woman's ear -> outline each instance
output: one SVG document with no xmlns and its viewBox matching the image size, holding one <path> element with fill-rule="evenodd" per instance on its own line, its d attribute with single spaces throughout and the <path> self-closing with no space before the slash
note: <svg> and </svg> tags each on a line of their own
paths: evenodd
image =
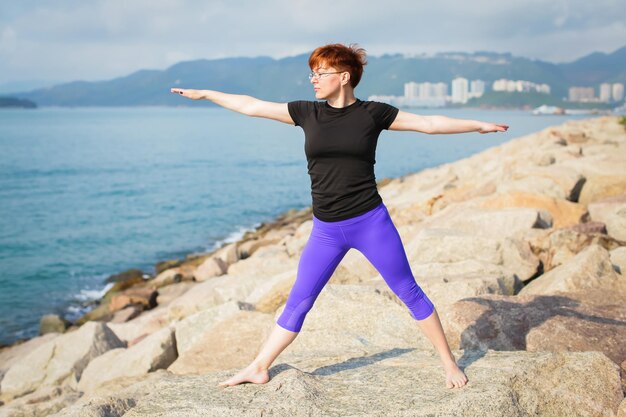
<svg viewBox="0 0 626 417">
<path fill-rule="evenodd" d="M 341 84 L 344 85 L 348 84 L 350 80 L 350 73 L 348 72 L 343 72 L 341 75 Z"/>
</svg>

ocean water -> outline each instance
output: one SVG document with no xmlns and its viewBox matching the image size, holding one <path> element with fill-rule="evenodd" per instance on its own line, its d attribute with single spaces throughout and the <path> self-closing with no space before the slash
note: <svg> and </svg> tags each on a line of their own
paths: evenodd
<svg viewBox="0 0 626 417">
<path fill-rule="evenodd" d="M 37 336 L 41 316 L 53 312 L 73 321 L 90 309 L 88 302 L 101 297 L 108 288 L 103 282 L 108 276 L 134 267 L 152 275 L 157 261 L 180 258 L 190 253 L 210 251 L 222 243 L 235 240 L 251 229 L 291 208 L 301 209 L 311 205 L 310 186 L 301 128 L 269 120 L 249 117 L 221 108 L 150 107 L 114 108 L 59 108 L 46 107 L 34 110 L 10 109 L 0 111 L 0 310 L 0 344 Z M 377 179 L 399 176 L 463 158 L 485 149 L 573 118 L 585 118 L 591 116 L 535 116 L 523 111 L 449 110 L 413 110 L 421 114 L 440 114 L 455 118 L 474 119 L 511 125 L 508 132 L 487 134 L 426 135 L 414 132 L 383 131 L 379 139 L 375 169 Z"/>
</svg>

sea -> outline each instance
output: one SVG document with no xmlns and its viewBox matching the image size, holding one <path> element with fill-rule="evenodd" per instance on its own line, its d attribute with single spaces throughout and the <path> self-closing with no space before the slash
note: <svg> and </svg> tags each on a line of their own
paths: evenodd
<svg viewBox="0 0 626 417">
<path fill-rule="evenodd" d="M 157 262 L 210 251 L 273 219 L 290 209 L 300 210 L 311 205 L 310 182 L 304 150 L 304 136 L 302 128 L 266 119 L 249 117 L 223 108 L 175 107 L 43 107 L 36 109 L 0 109 L 0 345 L 38 336 L 41 315 L 57 314 L 72 322 L 88 311 L 107 290 L 106 277 L 135 267 L 152 276 Z M 594 115 L 534 115 L 523 110 L 442 109 L 402 109 L 410 112 L 506 124 L 510 126 L 507 132 L 484 134 L 475 133 L 432 135 L 414 132 L 382 131 L 378 141 L 375 169 L 376 179 L 394 178 L 456 160 L 571 119 L 590 118 Z"/>
</svg>

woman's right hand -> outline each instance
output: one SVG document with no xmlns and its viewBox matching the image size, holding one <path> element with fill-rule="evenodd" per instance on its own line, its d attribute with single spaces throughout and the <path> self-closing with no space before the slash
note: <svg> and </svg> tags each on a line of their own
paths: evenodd
<svg viewBox="0 0 626 417">
<path fill-rule="evenodd" d="M 171 92 L 179 94 L 190 99 L 197 100 L 202 99 L 203 97 L 201 90 L 190 89 L 172 88 L 171 87 Z"/>
</svg>

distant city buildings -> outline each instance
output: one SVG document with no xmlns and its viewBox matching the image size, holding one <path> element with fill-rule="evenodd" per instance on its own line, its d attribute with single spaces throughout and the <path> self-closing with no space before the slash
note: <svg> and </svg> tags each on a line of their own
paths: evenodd
<svg viewBox="0 0 626 417">
<path fill-rule="evenodd" d="M 545 84 L 537 84 L 529 81 L 523 80 L 516 80 L 500 79 L 493 82 L 493 91 L 520 92 L 526 92 L 537 91 L 535 92 L 550 94 L 551 89 L 549 85 Z"/>
<path fill-rule="evenodd" d="M 613 101 L 622 101 L 624 98 L 624 85 L 621 83 L 614 83 L 612 86 L 612 93 Z"/>
<path fill-rule="evenodd" d="M 467 79 L 460 77 L 456 77 L 452 82 L 452 94 L 451 101 L 454 103 L 466 103 L 468 100 L 469 92 L 468 88 L 469 84 Z"/>
<path fill-rule="evenodd" d="M 368 100 L 384 102 L 400 107 L 444 107 L 447 103 L 463 104 L 476 97 L 481 97 L 485 92 L 486 83 L 482 80 L 471 80 L 461 77 L 456 77 L 451 82 L 451 92 L 448 96 L 448 85 L 443 82 L 434 83 L 428 82 L 419 83 L 412 81 L 404 84 L 404 96 L 382 95 L 369 96 Z M 601 83 L 598 89 L 598 95 L 596 96 L 594 87 L 588 87 L 576 86 L 569 88 L 569 102 L 620 102 L 624 100 L 624 83 Z M 499 79 L 493 82 L 492 91 L 511 92 L 535 92 L 551 94 L 551 87 L 547 84 L 540 84 L 524 80 Z"/>
<path fill-rule="evenodd" d="M 443 107 L 448 103 L 467 103 L 469 99 L 481 97 L 485 93 L 486 87 L 486 82 L 482 80 L 469 80 L 463 77 L 455 77 L 451 83 L 451 94 L 448 96 L 448 85 L 443 82 L 434 83 L 428 82 L 419 83 L 412 81 L 404 84 L 404 96 L 382 95 L 371 95 L 368 100 L 383 102 L 400 107 Z M 546 84 L 538 84 L 524 80 L 515 80 L 501 79 L 494 82 L 492 87 L 494 91 L 522 92 L 535 91 L 548 94 L 550 93 L 550 86 Z"/>
<path fill-rule="evenodd" d="M 452 80 L 452 96 L 448 95 L 448 85 L 443 82 L 434 83 L 428 82 L 418 83 L 412 81 L 404 84 L 404 96 L 380 95 L 374 95 L 367 98 L 370 100 L 384 102 L 397 106 L 414 107 L 444 107 L 448 101 L 464 103 L 470 98 L 475 97 L 479 97 L 484 93 L 485 87 L 485 82 L 481 80 L 474 80 L 470 83 L 466 78 L 458 77 Z"/>
<path fill-rule="evenodd" d="M 594 91 L 593 87 L 570 87 L 569 90 L 569 101 L 578 102 L 593 101 L 594 97 Z"/>
<path fill-rule="evenodd" d="M 621 102 L 624 98 L 624 85 L 621 83 L 603 83 L 599 85 L 598 94 L 596 97 L 594 87 L 584 87 L 576 86 L 569 88 L 568 98 L 570 102 L 603 102 L 607 103 L 612 102 Z"/>
<path fill-rule="evenodd" d="M 612 93 L 612 88 L 611 84 L 605 83 L 604 83 L 600 85 L 600 92 L 599 97 L 601 102 L 607 102 L 611 101 Z"/>
<path fill-rule="evenodd" d="M 447 84 L 442 82 L 436 83 L 425 82 L 423 83 L 410 82 L 404 84 L 404 94 L 401 98 L 405 106 L 413 106 L 436 107 L 444 106 L 448 92 L 448 88 Z"/>
<path fill-rule="evenodd" d="M 478 97 L 482 96 L 484 94 L 485 90 L 485 82 L 481 80 L 472 80 L 470 86 L 469 98 Z"/>
</svg>

